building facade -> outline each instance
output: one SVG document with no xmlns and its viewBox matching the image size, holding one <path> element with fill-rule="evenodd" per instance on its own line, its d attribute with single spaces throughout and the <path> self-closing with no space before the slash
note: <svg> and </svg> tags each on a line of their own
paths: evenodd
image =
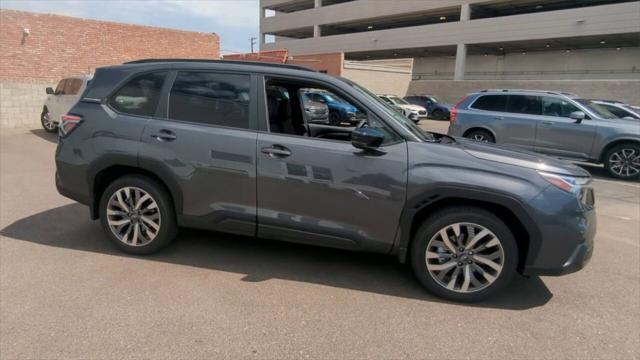
<svg viewBox="0 0 640 360">
<path fill-rule="evenodd" d="M 640 1 L 616 0 L 410 0 L 404 1 L 370 0 L 261 0 L 261 49 L 285 48 L 294 56 L 298 55 L 343 52 L 345 61 L 403 58 L 414 58 L 410 92 L 428 92 L 432 85 L 464 80 L 446 86 L 466 92 L 469 83 L 526 87 L 535 85 L 551 89 L 584 87 L 585 96 L 614 95 L 630 102 L 640 102 L 629 94 L 640 91 Z"/>
<path fill-rule="evenodd" d="M 49 86 L 54 87 L 60 79 L 73 75 L 92 73 L 96 67 L 118 64 L 128 61 L 144 58 L 219 58 L 219 38 L 217 34 L 192 32 L 161 28 L 92 20 L 49 14 L 38 14 L 21 11 L 0 9 L 0 83 L 0 127 L 32 126 L 39 124 L 43 104 L 46 98 L 45 88 Z"/>
</svg>

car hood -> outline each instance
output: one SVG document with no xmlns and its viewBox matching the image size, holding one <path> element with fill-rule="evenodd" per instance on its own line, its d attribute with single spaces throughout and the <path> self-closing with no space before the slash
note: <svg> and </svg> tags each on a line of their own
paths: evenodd
<svg viewBox="0 0 640 360">
<path fill-rule="evenodd" d="M 424 107 L 416 105 L 406 104 L 397 104 L 397 106 L 402 108 L 405 109 L 418 112 L 419 111 L 424 111 L 426 110 Z"/>
<path fill-rule="evenodd" d="M 561 160 L 524 150 L 517 149 L 512 147 L 474 141 L 462 138 L 456 138 L 457 143 L 470 155 L 483 160 L 492 161 L 558 174 L 580 177 L 590 177 L 590 175 L 586 170 L 571 163 Z"/>
</svg>

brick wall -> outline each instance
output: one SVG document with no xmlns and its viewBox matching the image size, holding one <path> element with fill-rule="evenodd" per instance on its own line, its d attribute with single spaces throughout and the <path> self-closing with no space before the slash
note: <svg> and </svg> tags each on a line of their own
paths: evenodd
<svg viewBox="0 0 640 360">
<path fill-rule="evenodd" d="M 342 73 L 344 57 L 344 53 L 328 53 L 326 54 L 302 55 L 296 55 L 291 59 L 287 61 L 287 64 L 294 64 L 304 66 L 333 75 L 340 76 Z"/>
<path fill-rule="evenodd" d="M 96 67 L 116 64 L 143 58 L 204 58 L 215 59 L 219 58 L 219 36 L 215 34 L 194 32 L 83 19 L 65 16 L 0 9 L 0 95 L 0 127 L 30 126 L 39 123 L 39 118 L 33 118 L 33 114 L 39 114 L 43 106 L 45 86 L 54 86 L 60 78 L 76 74 L 93 72 Z M 31 35 L 25 36 L 23 32 L 26 27 Z M 29 118 L 15 118 L 21 114 Z"/>
</svg>

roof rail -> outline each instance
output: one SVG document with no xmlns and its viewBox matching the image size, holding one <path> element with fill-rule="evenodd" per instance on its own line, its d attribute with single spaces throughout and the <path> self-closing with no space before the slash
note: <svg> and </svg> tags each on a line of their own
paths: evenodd
<svg viewBox="0 0 640 360">
<path fill-rule="evenodd" d="M 176 59 L 172 58 L 166 59 L 158 58 L 160 59 L 150 59 L 143 59 L 131 61 L 122 64 L 141 64 L 148 63 L 171 62 L 182 62 L 205 63 L 211 63 L 232 64 L 245 65 L 264 66 L 271 67 L 286 68 L 306 71 L 315 72 L 317 71 L 307 67 L 298 65 L 286 64 L 281 64 L 275 63 L 254 61 L 234 60 L 227 60 L 205 59 Z"/>
<path fill-rule="evenodd" d="M 548 94 L 557 95 L 578 96 L 576 95 L 571 93 L 558 91 L 540 90 L 530 89 L 484 89 L 482 90 L 478 91 L 483 93 L 486 92 L 524 92 L 541 93 Z"/>
</svg>

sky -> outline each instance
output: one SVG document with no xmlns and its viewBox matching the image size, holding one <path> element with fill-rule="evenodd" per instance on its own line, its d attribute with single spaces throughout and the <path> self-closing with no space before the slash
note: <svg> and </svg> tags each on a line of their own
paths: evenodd
<svg viewBox="0 0 640 360">
<path fill-rule="evenodd" d="M 258 0 L 1 0 L 0 8 L 20 10 L 42 13 L 51 13 L 91 19 L 111 21 L 211 33 L 215 31 L 221 38 L 221 54 L 250 51 L 249 37 L 258 37 L 259 29 L 259 7 Z"/>
</svg>

